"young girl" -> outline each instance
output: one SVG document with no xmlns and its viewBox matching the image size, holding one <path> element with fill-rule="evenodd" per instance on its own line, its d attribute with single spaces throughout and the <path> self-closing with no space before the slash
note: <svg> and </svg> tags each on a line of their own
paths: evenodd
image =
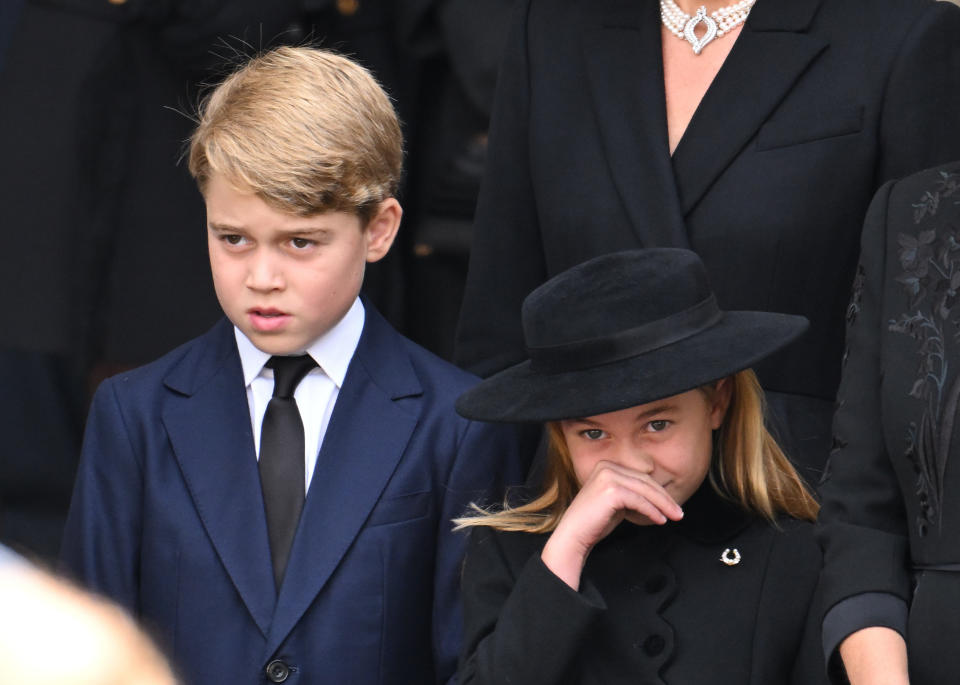
<svg viewBox="0 0 960 685">
<path fill-rule="evenodd" d="M 463 574 L 465 632 L 459 677 L 461 684 L 516 683 L 525 685 L 563 683 L 711 685 L 808 685 L 826 681 L 813 600 L 821 558 L 811 530 L 818 506 L 763 424 L 763 395 L 750 366 L 797 337 L 807 325 L 802 317 L 760 312 L 724 312 L 719 309 L 698 256 L 683 249 L 651 249 L 606 255 L 571 269 L 536 289 L 523 304 L 523 325 L 529 360 L 484 381 L 458 399 L 457 410 L 466 417 L 493 421 L 546 422 L 549 442 L 544 489 L 532 501 L 456 520 L 459 527 L 473 528 Z"/>
</svg>

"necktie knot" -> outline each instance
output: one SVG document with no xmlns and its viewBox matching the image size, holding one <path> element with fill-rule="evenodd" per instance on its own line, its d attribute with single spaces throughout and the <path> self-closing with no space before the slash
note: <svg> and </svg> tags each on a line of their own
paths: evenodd
<svg viewBox="0 0 960 685">
<path fill-rule="evenodd" d="M 318 365 L 309 354 L 298 356 L 272 356 L 265 365 L 274 370 L 274 384 L 273 397 L 284 399 L 292 398 L 296 387 L 307 373 Z"/>
</svg>

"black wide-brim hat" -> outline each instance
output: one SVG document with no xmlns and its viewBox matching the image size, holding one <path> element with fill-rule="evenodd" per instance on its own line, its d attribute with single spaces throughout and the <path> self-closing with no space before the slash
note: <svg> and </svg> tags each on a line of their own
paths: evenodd
<svg viewBox="0 0 960 685">
<path fill-rule="evenodd" d="M 684 249 L 658 248 L 620 252 L 595 258 L 555 276 L 528 295 L 522 306 L 522 324 L 529 359 L 481 382 L 457 398 L 456 411 L 467 418 L 490 421 L 537 422 L 592 416 L 639 405 L 691 390 L 750 367 L 798 337 L 809 326 L 806 317 L 779 313 L 721 310 L 710 287 L 705 269 L 697 254 Z"/>
</svg>

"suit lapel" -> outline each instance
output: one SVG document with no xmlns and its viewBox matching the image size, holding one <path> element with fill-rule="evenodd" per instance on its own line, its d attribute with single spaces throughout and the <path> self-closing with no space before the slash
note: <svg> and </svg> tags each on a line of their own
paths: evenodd
<svg viewBox="0 0 960 685">
<path fill-rule="evenodd" d="M 366 316 L 364 331 L 340 392 L 320 452 L 280 593 L 266 651 L 267 658 L 273 654 L 321 591 L 358 535 L 400 460 L 418 420 L 407 405 L 402 409 L 394 400 L 419 394 L 422 390 L 397 335 L 369 304 L 365 302 Z"/>
<path fill-rule="evenodd" d="M 275 595 L 264 511 L 242 371 L 231 324 L 225 320 L 207 335 L 208 342 L 197 354 L 189 355 L 165 378 L 165 384 L 177 394 L 161 416 L 175 455 L 208 536 L 242 599 L 260 630 L 267 636 L 275 605 Z"/>
<path fill-rule="evenodd" d="M 588 87 L 597 116 L 605 151 L 620 198 L 629 216 L 636 236 L 644 247 L 664 246 L 689 247 L 682 215 L 679 211 L 673 170 L 669 154 L 658 8 L 655 2 L 639 3 L 635 0 L 606 0 L 603 4 L 601 25 L 585 33 L 583 48 L 588 77 Z"/>
<path fill-rule="evenodd" d="M 807 67 L 827 46 L 826 40 L 804 33 L 822 0 L 760 0 L 754 8 L 740 36 L 700 104 L 673 155 L 673 166 L 683 214 L 688 214 L 717 178 L 749 142 Z"/>
</svg>

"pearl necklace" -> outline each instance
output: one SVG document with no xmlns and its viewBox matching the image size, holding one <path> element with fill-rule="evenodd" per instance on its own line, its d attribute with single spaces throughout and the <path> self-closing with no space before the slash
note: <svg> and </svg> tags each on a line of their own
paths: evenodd
<svg viewBox="0 0 960 685">
<path fill-rule="evenodd" d="M 695 54 L 699 55 L 705 46 L 715 38 L 724 35 L 744 22 L 756 0 L 742 0 L 732 5 L 721 8 L 707 15 L 705 6 L 701 6 L 693 17 L 683 11 L 674 0 L 660 0 L 661 19 L 663 24 L 672 34 L 690 43 Z M 695 35 L 695 28 L 700 23 L 704 24 L 706 30 L 701 39 Z"/>
</svg>

